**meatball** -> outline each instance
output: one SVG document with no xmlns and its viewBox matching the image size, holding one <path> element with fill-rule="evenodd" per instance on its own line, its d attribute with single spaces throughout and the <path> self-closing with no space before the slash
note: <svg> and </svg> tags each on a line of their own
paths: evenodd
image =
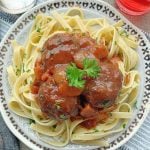
<svg viewBox="0 0 150 150">
<path fill-rule="evenodd" d="M 74 37 L 72 34 L 60 33 L 58 34 L 56 34 L 48 39 L 45 43 L 43 47 L 42 60 L 43 66 L 44 64 L 45 69 L 47 69 L 56 64 L 66 64 L 72 62 L 73 62 L 73 56 L 74 52 L 78 51 L 78 44 L 76 44 Z"/>
<path fill-rule="evenodd" d="M 114 103 L 115 103 L 115 100 L 122 86 L 122 75 L 117 66 L 112 63 L 108 61 L 104 61 L 106 62 L 100 62 L 101 68 L 100 76 L 95 79 L 91 79 L 88 81 L 87 82 L 85 90 L 83 94 L 89 102 L 93 107 L 101 108 L 108 107 Z"/>
<path fill-rule="evenodd" d="M 60 46 L 60 45 L 64 46 L 62 45 L 71 45 L 75 43 L 74 41 L 74 37 L 73 34 L 63 33 L 58 33 L 60 34 L 56 34 L 48 39 L 45 43 L 43 47 L 44 50 L 52 50 Z"/>
<path fill-rule="evenodd" d="M 88 35 L 86 36 L 81 36 L 79 42 L 80 50 L 89 51 L 94 51 L 96 49 L 96 45 L 97 45 L 96 41 L 93 39 Z M 77 38 L 79 39 L 78 36 Z"/>
<path fill-rule="evenodd" d="M 58 91 L 58 88 L 53 79 L 50 77 L 47 81 L 42 84 L 39 89 L 38 96 L 37 100 L 40 107 L 43 113 L 47 115 L 48 116 L 53 117 L 59 120 L 64 119 L 66 119 L 72 116 L 76 116 L 78 113 L 78 102 L 77 97 L 69 97 L 60 95 Z"/>
</svg>

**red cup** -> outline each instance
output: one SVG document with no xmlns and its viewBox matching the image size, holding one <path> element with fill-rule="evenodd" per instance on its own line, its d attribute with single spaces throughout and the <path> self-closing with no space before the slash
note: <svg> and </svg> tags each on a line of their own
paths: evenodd
<svg viewBox="0 0 150 150">
<path fill-rule="evenodd" d="M 125 13 L 132 15 L 140 15 L 150 12 L 150 0 L 116 0 L 116 2 L 121 11 L 123 11 Z"/>
</svg>

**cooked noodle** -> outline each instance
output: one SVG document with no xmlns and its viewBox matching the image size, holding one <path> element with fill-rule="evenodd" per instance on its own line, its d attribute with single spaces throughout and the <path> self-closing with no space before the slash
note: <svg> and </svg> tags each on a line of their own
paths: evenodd
<svg viewBox="0 0 150 150">
<path fill-rule="evenodd" d="M 9 82 L 12 89 L 12 96 L 9 102 L 9 108 L 15 113 L 20 116 L 34 120 L 36 122 L 31 124 L 31 128 L 38 133 L 40 139 L 45 142 L 52 145 L 60 147 L 67 145 L 71 141 L 72 143 L 93 145 L 106 146 L 108 145 L 107 137 L 113 133 L 121 132 L 123 129 L 122 125 L 116 128 L 119 122 L 123 123 L 127 123 L 132 116 L 133 112 L 133 106 L 136 100 L 139 84 L 139 75 L 138 71 L 134 69 L 138 61 L 138 54 L 134 49 L 138 46 L 135 38 L 130 35 L 126 36 L 126 34 L 121 27 L 123 23 L 122 20 L 115 24 L 110 24 L 106 19 L 102 18 L 94 18 L 86 19 L 81 9 L 79 8 L 72 8 L 65 13 L 60 14 L 56 12 L 52 12 L 52 16 L 47 16 L 43 14 L 38 14 L 35 20 L 31 30 L 28 37 L 27 41 L 24 46 L 20 45 L 15 41 L 12 42 L 13 50 L 14 50 L 13 54 L 12 63 L 7 69 Z M 88 31 L 90 36 L 98 42 L 102 39 L 109 50 L 108 58 L 118 55 L 122 57 L 122 61 L 118 61 L 119 68 L 123 75 L 123 83 L 122 88 L 116 100 L 117 105 L 117 109 L 111 112 L 111 116 L 104 124 L 100 123 L 93 129 L 88 129 L 84 128 L 79 124 L 86 120 L 77 120 L 73 121 L 67 120 L 60 122 L 52 118 L 46 119 L 43 115 L 40 108 L 36 102 L 34 94 L 31 93 L 30 86 L 34 80 L 35 77 L 34 72 L 34 65 L 37 57 L 41 55 L 41 50 L 46 40 L 50 37 L 57 33 L 79 32 L 84 33 Z M 44 136 L 53 137 L 48 139 Z M 40 32 L 37 31 L 39 27 Z"/>
</svg>

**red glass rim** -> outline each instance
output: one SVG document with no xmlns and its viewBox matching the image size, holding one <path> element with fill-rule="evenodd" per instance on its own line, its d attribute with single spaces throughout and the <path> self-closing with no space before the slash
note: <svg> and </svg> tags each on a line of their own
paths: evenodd
<svg viewBox="0 0 150 150">
<path fill-rule="evenodd" d="M 139 12 L 143 12 L 144 10 L 144 12 L 148 10 L 150 10 L 150 2 L 146 1 L 148 2 L 144 2 L 144 0 L 143 1 L 139 0 L 119 0 L 122 5 L 131 10 Z"/>
<path fill-rule="evenodd" d="M 131 10 L 130 8 L 126 8 L 120 1 L 121 0 L 116 0 L 116 2 L 121 11 L 122 11 L 127 14 L 134 15 L 141 15 L 146 13 L 150 11 L 149 9 L 144 11 L 139 11 Z"/>
</svg>

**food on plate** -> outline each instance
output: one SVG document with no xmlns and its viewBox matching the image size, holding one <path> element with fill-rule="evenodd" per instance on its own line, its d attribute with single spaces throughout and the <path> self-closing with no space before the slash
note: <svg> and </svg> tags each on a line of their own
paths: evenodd
<svg viewBox="0 0 150 150">
<path fill-rule="evenodd" d="M 139 74 L 135 67 L 138 61 L 138 53 L 134 50 L 138 45 L 135 38 L 127 33 L 122 27 L 122 20 L 114 24 L 110 23 L 104 18 L 85 18 L 82 9 L 74 7 L 63 13 L 52 12 L 52 16 L 47 16 L 39 13 L 36 17 L 26 43 L 23 47 L 15 41 L 11 42 L 14 49 L 12 63 L 7 69 L 9 82 L 12 89 L 12 96 L 9 105 L 10 109 L 22 117 L 29 118 L 32 122 L 30 126 L 38 135 L 41 140 L 49 144 L 60 147 L 67 145 L 70 142 L 78 144 L 86 144 L 104 146 L 108 146 L 109 144 L 106 138 L 113 133 L 121 132 L 131 117 L 133 112 L 133 107 L 137 97 L 139 82 Z"/>
</svg>

